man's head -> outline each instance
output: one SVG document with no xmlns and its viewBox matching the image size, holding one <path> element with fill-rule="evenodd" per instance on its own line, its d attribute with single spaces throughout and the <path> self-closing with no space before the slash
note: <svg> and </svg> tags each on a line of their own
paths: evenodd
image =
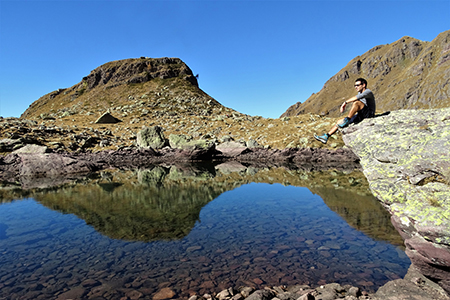
<svg viewBox="0 0 450 300">
<path fill-rule="evenodd" d="M 355 80 L 355 85 L 354 83 L 355 89 L 359 92 L 361 92 L 365 90 L 367 86 L 367 81 L 363 78 L 359 78 Z"/>
</svg>

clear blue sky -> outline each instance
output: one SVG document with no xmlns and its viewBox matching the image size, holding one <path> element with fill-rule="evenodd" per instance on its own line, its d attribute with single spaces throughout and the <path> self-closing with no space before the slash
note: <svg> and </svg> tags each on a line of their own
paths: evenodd
<svg viewBox="0 0 450 300">
<path fill-rule="evenodd" d="M 305 101 L 311 94 L 319 91 L 325 82 L 355 57 L 378 45 L 392 43 L 404 36 L 409 36 L 425 41 L 432 41 L 439 33 L 450 29 L 450 1 L 421 0 L 373 1 L 216 1 L 212 0 L 194 1 L 80 1 L 0 1 L 0 117 L 20 116 L 30 104 L 43 95 L 59 88 L 67 88 L 77 83 L 92 70 L 109 61 L 143 56 L 152 57 L 179 57 L 199 76 L 199 85 L 207 93 L 226 106 L 247 114 L 277 118 L 292 104 Z"/>
</svg>

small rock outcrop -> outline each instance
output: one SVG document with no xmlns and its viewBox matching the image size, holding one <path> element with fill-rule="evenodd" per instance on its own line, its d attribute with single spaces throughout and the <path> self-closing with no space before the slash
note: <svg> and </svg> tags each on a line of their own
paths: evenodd
<svg viewBox="0 0 450 300">
<path fill-rule="evenodd" d="M 108 112 L 106 113 L 105 113 L 101 116 L 94 122 L 97 124 L 114 124 L 122 121 L 119 120 L 119 119 L 113 116 Z"/>
<path fill-rule="evenodd" d="M 394 225 L 405 240 L 406 252 L 412 262 L 424 275 L 438 283 L 446 292 L 450 295 L 450 158 L 449 154 L 450 146 L 450 108 L 429 110 L 404 110 L 392 112 L 388 115 L 366 120 L 358 124 L 345 129 L 343 138 L 346 144 L 359 156 L 363 170 L 373 193 L 391 213 Z"/>
<path fill-rule="evenodd" d="M 44 177 L 61 176 L 84 173 L 85 174 L 99 170 L 98 165 L 88 160 L 81 159 L 73 156 L 54 153 L 13 153 L 8 155 L 4 158 L 0 159 L 0 167 L 1 173 L 0 180 L 7 180 L 8 178 L 29 177 Z"/>
</svg>

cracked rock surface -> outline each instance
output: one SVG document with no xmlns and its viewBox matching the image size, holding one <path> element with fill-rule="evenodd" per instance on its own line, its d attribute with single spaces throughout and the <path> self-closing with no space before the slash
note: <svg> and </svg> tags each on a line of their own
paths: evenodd
<svg viewBox="0 0 450 300">
<path fill-rule="evenodd" d="M 344 142 L 352 149 L 359 158 L 372 192 L 391 213 L 393 223 L 405 240 L 406 252 L 412 262 L 423 274 L 439 284 L 446 292 L 450 293 L 450 138 L 450 108 L 427 110 L 401 110 L 392 112 L 386 115 L 366 120 L 343 131 Z"/>
</svg>

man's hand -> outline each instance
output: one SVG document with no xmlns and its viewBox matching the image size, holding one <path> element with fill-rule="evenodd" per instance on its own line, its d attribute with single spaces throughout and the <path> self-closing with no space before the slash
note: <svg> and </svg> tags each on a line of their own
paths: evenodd
<svg viewBox="0 0 450 300">
<path fill-rule="evenodd" d="M 343 113 L 345 109 L 347 102 L 345 102 L 341 105 L 340 110 L 340 112 Z"/>
</svg>

